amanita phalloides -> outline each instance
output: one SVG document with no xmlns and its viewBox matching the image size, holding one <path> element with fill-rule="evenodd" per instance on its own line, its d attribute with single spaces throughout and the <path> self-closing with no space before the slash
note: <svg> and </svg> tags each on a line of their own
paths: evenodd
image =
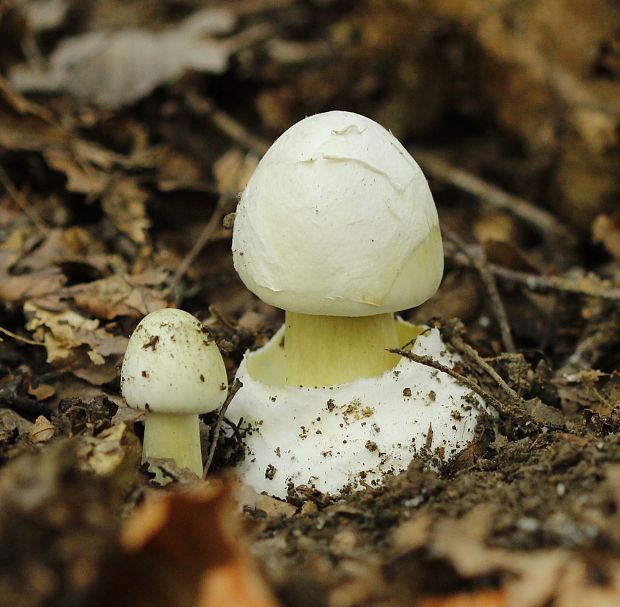
<svg viewBox="0 0 620 607">
<path fill-rule="evenodd" d="M 152 458 L 167 458 L 175 460 L 178 466 L 188 468 L 198 475 L 202 475 L 203 461 L 201 451 L 198 414 L 207 413 L 223 405 L 227 392 L 227 377 L 224 363 L 216 344 L 205 331 L 200 321 L 187 312 L 176 309 L 161 309 L 146 316 L 139 324 L 131 336 L 124 358 L 121 375 L 121 391 L 129 407 L 145 410 L 145 428 L 143 448 L 143 461 Z"/>
<path fill-rule="evenodd" d="M 394 318 L 394 312 L 420 305 L 435 293 L 443 273 L 443 253 L 437 213 L 427 181 L 417 163 L 389 131 L 368 118 L 350 112 L 333 111 L 305 118 L 285 132 L 265 154 L 243 192 L 236 214 L 232 244 L 234 265 L 245 285 L 264 302 L 285 310 L 285 326 L 264 349 L 246 355 L 238 374 L 244 385 L 233 400 L 227 414 L 234 419 L 243 418 L 256 426 L 246 440 L 249 454 L 240 471 L 245 480 L 258 489 L 285 496 L 289 484 L 309 484 L 326 491 L 380 479 L 384 473 L 402 470 L 423 446 L 442 451 L 446 458 L 465 446 L 476 424 L 475 398 L 451 378 L 387 352 L 415 340 L 414 349 L 449 365 L 456 359 L 447 352 L 436 330 L 414 326 Z"/>
</svg>

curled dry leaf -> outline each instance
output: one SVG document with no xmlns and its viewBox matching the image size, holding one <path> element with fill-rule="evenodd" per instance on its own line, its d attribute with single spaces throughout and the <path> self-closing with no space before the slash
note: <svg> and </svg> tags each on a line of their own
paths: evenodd
<svg viewBox="0 0 620 607">
<path fill-rule="evenodd" d="M 466 580 L 482 580 L 497 577 L 502 580 L 500 588 L 486 592 L 481 591 L 470 594 L 428 598 L 421 603 L 424 607 L 484 607 L 488 606 L 509 607 L 541 607 L 552 603 L 556 607 L 605 607 L 620 603 L 620 560 L 611 558 L 607 563 L 606 580 L 595 583 L 588 579 L 588 562 L 565 548 L 551 548 L 530 552 L 487 546 L 485 541 L 492 512 L 485 506 L 479 506 L 460 519 L 446 519 L 436 520 L 427 515 L 417 516 L 398 527 L 392 539 L 398 554 L 403 554 L 409 551 L 425 550 L 435 558 L 443 559 L 449 562 L 459 576 Z M 615 471 L 610 468 L 609 483 L 613 485 Z"/>
<path fill-rule="evenodd" d="M 45 416 L 39 416 L 36 420 L 28 433 L 28 437 L 32 443 L 45 443 L 52 439 L 56 433 L 56 428 Z"/>
<path fill-rule="evenodd" d="M 116 336 L 101 328 L 97 319 L 87 318 L 76 312 L 68 309 L 60 311 L 49 311 L 30 300 L 24 306 L 24 312 L 28 319 L 26 326 L 28 330 L 32 331 L 35 339 L 43 342 L 47 350 L 47 361 L 51 363 L 65 363 L 78 354 L 78 350 L 85 346 L 87 355 L 94 364 L 104 364 L 105 357 L 115 354 L 119 355 L 124 353 L 128 341 L 126 337 Z"/>
<path fill-rule="evenodd" d="M 240 524 L 236 516 L 231 488 L 227 485 L 212 482 L 198 485 L 192 490 L 153 497 L 126 522 L 121 532 L 122 554 L 109 565 L 102 578 L 100 589 L 94 593 L 91 606 L 113 605 L 120 607 L 250 607 L 277 607 L 278 603 L 272 596 L 253 563 L 247 547 L 240 537 Z"/>
<path fill-rule="evenodd" d="M 105 430 L 96 436 L 89 436 L 83 437 L 79 444 L 77 454 L 82 468 L 99 476 L 107 476 L 118 472 L 122 466 L 135 469 L 141 456 L 141 448 L 136 437 L 129 432 L 127 427 L 123 422 Z"/>
</svg>

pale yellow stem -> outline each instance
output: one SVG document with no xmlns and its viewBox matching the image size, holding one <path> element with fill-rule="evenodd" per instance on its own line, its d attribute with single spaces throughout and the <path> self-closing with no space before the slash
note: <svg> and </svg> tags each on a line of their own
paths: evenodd
<svg viewBox="0 0 620 607">
<path fill-rule="evenodd" d="M 387 348 L 395 348 L 399 346 L 396 324 L 392 314 L 384 314 L 362 317 L 354 317 L 314 316 L 287 311 L 284 344 L 286 363 L 286 384 L 293 386 L 327 386 L 350 382 L 359 378 L 380 376 L 398 363 L 398 356 L 387 352 Z"/>
<path fill-rule="evenodd" d="M 192 414 L 181 415 L 151 412 L 147 411 L 145 415 L 145 428 L 142 461 L 152 458 L 162 458 L 173 459 L 180 468 L 187 468 L 201 477 L 203 466 L 200 439 L 198 415 Z"/>
</svg>

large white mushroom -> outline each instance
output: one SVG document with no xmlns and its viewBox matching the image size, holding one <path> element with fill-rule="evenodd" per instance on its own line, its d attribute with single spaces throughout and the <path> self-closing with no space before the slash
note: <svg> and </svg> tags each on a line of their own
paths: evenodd
<svg viewBox="0 0 620 607">
<path fill-rule="evenodd" d="M 286 131 L 268 150 L 245 188 L 236 213 L 232 248 L 235 268 L 246 286 L 262 300 L 286 311 L 286 380 L 289 385 L 326 386 L 378 375 L 393 367 L 399 359 L 385 350 L 399 346 L 393 312 L 420 305 L 435 293 L 443 274 L 443 253 L 436 209 L 427 181 L 416 162 L 392 134 L 371 119 L 349 112 L 333 111 L 306 118 Z"/>
<path fill-rule="evenodd" d="M 143 461 L 152 458 L 167 458 L 175 460 L 178 466 L 188 468 L 201 477 L 203 466 L 200 439 L 198 414 L 207 413 L 223 405 L 227 392 L 227 377 L 224 362 L 216 344 L 204 330 L 202 323 L 188 312 L 170 308 L 155 311 L 143 318 L 131 336 L 124 358 L 121 375 L 121 391 L 128 405 L 145 411 L 145 430 L 143 446 Z"/>
<path fill-rule="evenodd" d="M 246 439 L 248 455 L 239 472 L 251 486 L 284 497 L 290 485 L 307 484 L 328 492 L 369 482 L 378 482 L 385 473 L 401 471 L 423 447 L 447 458 L 466 445 L 475 427 L 478 410 L 482 403 L 449 377 L 386 351 L 414 341 L 413 350 L 450 365 L 458 359 L 447 353 L 437 331 L 415 327 L 394 318 L 394 312 L 420 305 L 435 293 L 443 273 L 443 253 L 436 209 L 426 179 L 415 161 L 391 133 L 372 120 L 350 112 L 334 111 L 305 118 L 285 132 L 266 153 L 244 190 L 236 214 L 233 237 L 233 261 L 244 284 L 263 301 L 285 310 L 285 326 L 262 351 L 247 354 L 237 375 L 244 384 L 231 403 L 227 416 L 248 421 L 253 429 Z"/>
</svg>

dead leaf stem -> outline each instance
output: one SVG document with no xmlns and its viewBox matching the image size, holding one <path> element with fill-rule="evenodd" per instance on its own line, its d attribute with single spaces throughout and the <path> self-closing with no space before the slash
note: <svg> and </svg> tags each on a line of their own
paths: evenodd
<svg viewBox="0 0 620 607">
<path fill-rule="evenodd" d="M 220 431 L 227 408 L 237 392 L 243 385 L 237 378 L 229 390 L 229 391 L 226 399 L 219 411 L 217 419 L 211 433 L 211 443 L 207 459 L 204 466 L 203 478 L 206 478 L 214 457 L 216 447 L 219 440 Z"/>
<path fill-rule="evenodd" d="M 223 197 L 220 198 L 211 216 L 195 243 L 185 256 L 177 268 L 171 280 L 170 285 L 171 291 L 175 291 L 180 281 L 203 249 L 209 242 L 213 236 L 222 218 L 225 213 Z"/>
<path fill-rule="evenodd" d="M 396 348 L 388 351 L 400 355 L 414 362 L 427 366 L 444 373 L 448 374 L 460 383 L 466 386 L 475 393 L 490 404 L 502 414 L 513 418 L 519 421 L 528 421 L 536 424 L 527 414 L 525 410 L 520 408 L 514 403 L 512 397 L 507 401 L 503 402 L 479 386 L 472 380 L 427 356 L 418 355 L 404 349 Z"/>
<path fill-rule="evenodd" d="M 584 297 L 589 297 L 616 302 L 620 301 L 620 288 L 592 288 L 582 284 L 578 284 L 578 278 L 572 278 L 564 276 L 547 276 L 515 270 L 489 262 L 487 267 L 491 274 L 503 281 L 519 285 L 531 291 L 543 293 L 556 292 Z M 466 256 L 457 254 L 459 253 L 446 248 L 446 257 L 460 267 L 473 267 L 473 263 Z"/>
<path fill-rule="evenodd" d="M 29 339 L 21 336 L 3 327 L 0 327 L 0 332 L 16 340 L 29 345 L 45 347 L 45 343 Z"/>
<path fill-rule="evenodd" d="M 481 247 L 468 245 L 455 233 L 444 228 L 444 233 L 464 254 L 470 261 L 473 266 L 478 272 L 483 283 L 488 293 L 492 310 L 498 324 L 506 352 L 513 353 L 516 351 L 508 319 L 504 305 L 497 288 L 497 284 L 494 276 L 489 269 L 486 257 Z"/>
</svg>

